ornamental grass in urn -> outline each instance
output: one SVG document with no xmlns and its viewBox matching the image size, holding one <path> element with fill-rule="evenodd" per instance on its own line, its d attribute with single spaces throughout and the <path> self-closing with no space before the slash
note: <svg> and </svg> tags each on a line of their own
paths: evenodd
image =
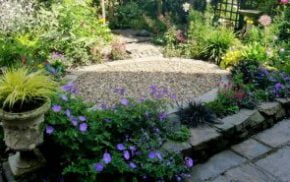
<svg viewBox="0 0 290 182">
<path fill-rule="evenodd" d="M 55 82 L 47 75 L 44 72 L 40 71 L 33 72 L 26 68 L 20 68 L 16 69 L 10 69 L 4 72 L 4 73 L 0 78 L 0 117 L 3 124 L 5 144 L 12 150 L 17 151 L 16 154 L 10 156 L 8 160 L 10 168 L 14 175 L 20 175 L 31 171 L 40 167 L 44 160 L 40 153 L 36 150 L 37 146 L 43 142 L 43 129 L 44 113 L 48 111 L 51 105 L 49 97 L 53 94 L 57 87 Z"/>
</svg>

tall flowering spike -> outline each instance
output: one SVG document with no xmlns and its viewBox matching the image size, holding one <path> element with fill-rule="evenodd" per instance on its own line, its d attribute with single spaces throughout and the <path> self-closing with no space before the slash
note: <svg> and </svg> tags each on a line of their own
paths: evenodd
<svg viewBox="0 0 290 182">
<path fill-rule="evenodd" d="M 116 150 L 122 151 L 126 149 L 124 145 L 125 144 L 120 144 L 122 143 L 118 144 L 117 144 L 116 148 L 118 149 Z"/>
<path fill-rule="evenodd" d="M 128 150 L 124 150 L 126 151 L 123 151 L 123 155 L 124 159 L 129 160 L 130 158 L 130 154 Z"/>
<path fill-rule="evenodd" d="M 106 151 L 103 155 L 103 160 L 105 164 L 109 164 L 112 160 L 111 154 L 107 152 Z"/>
<path fill-rule="evenodd" d="M 61 110 L 62 109 L 60 105 L 53 105 L 52 108 L 53 111 L 56 112 L 60 112 Z"/>
<path fill-rule="evenodd" d="M 99 163 L 96 163 L 94 166 L 94 168 L 96 172 L 99 172 L 103 171 L 104 167 L 103 164 Z"/>
<path fill-rule="evenodd" d="M 189 168 L 193 167 L 194 162 L 192 158 L 188 157 L 185 157 L 185 165 Z"/>
<path fill-rule="evenodd" d="M 54 132 L 54 128 L 52 126 L 48 125 L 47 127 L 46 125 L 46 132 L 49 136 L 50 135 Z"/>
<path fill-rule="evenodd" d="M 81 123 L 79 126 L 79 130 L 82 132 L 86 132 L 88 127 L 87 123 Z"/>
<path fill-rule="evenodd" d="M 128 106 L 129 104 L 129 100 L 125 98 L 122 98 L 120 101 L 121 104 L 125 106 Z"/>
</svg>

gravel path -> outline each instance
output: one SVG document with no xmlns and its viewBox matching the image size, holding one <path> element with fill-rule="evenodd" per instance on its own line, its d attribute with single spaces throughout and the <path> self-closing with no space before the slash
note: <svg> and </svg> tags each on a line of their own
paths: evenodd
<svg viewBox="0 0 290 182">
<path fill-rule="evenodd" d="M 149 97 L 149 88 L 152 84 L 168 89 L 171 93 L 176 95 L 179 103 L 186 102 L 216 87 L 227 72 L 218 68 L 216 65 L 201 61 L 187 59 L 173 58 L 169 59 L 157 56 L 151 57 L 119 61 L 84 67 L 78 69 L 73 72 L 74 75 L 79 75 L 75 81 L 79 88 L 79 95 L 96 104 L 117 102 L 120 99 L 118 95 L 112 92 L 115 88 L 124 88 L 126 91 L 125 96 L 129 96 L 137 99 L 143 97 Z"/>
</svg>

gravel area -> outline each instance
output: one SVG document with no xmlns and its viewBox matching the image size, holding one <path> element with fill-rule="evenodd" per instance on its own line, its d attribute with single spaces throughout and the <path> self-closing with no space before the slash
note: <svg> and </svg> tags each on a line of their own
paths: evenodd
<svg viewBox="0 0 290 182">
<path fill-rule="evenodd" d="M 143 97 L 149 97 L 149 87 L 154 84 L 161 88 L 165 88 L 176 95 L 178 103 L 184 103 L 217 87 L 223 76 L 228 74 L 226 71 L 219 69 L 216 65 L 201 61 L 177 58 L 169 58 L 152 57 L 148 58 L 126 60 L 107 63 L 79 68 L 72 73 L 75 75 L 79 75 L 75 81 L 79 88 L 79 92 L 78 94 L 87 100 L 96 104 L 119 102 L 120 97 L 112 91 L 117 88 L 126 88 L 125 96 L 129 96 L 137 99 Z"/>
</svg>

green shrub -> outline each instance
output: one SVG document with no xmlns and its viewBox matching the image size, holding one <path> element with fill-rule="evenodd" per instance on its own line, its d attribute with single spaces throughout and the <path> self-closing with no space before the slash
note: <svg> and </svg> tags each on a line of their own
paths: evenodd
<svg viewBox="0 0 290 182">
<path fill-rule="evenodd" d="M 232 114 L 236 113 L 239 109 L 238 104 L 235 98 L 235 92 L 230 88 L 224 88 L 219 91 L 218 95 L 216 100 L 208 103 L 205 105 L 208 107 L 213 111 L 215 112 L 218 117 L 223 117 Z"/>
<path fill-rule="evenodd" d="M 262 63 L 267 61 L 267 54 L 265 46 L 264 46 L 257 42 L 254 42 L 247 45 L 243 48 L 243 56 L 245 59 L 254 61 L 258 62 L 262 62 Z"/>
<path fill-rule="evenodd" d="M 215 61 L 215 63 L 220 64 L 220 61 L 222 57 L 230 47 L 234 45 L 237 41 L 237 40 L 233 31 L 227 28 L 220 27 L 215 30 L 216 31 L 211 32 L 206 36 L 205 41 L 205 42 L 202 48 L 202 52 L 200 53 L 203 58 Z"/>
<path fill-rule="evenodd" d="M 182 156 L 162 148 L 162 145 L 169 139 L 173 139 L 181 141 L 187 140 L 189 136 L 188 129 L 181 125 L 180 123 L 170 119 L 164 111 L 166 107 L 164 100 L 146 100 L 139 102 L 133 100 L 120 97 L 120 102 L 112 107 L 106 107 L 103 105 L 102 109 L 94 110 L 88 108 L 92 107 L 81 100 L 66 92 L 56 96 L 53 100 L 53 108 L 56 107 L 60 110 L 51 110 L 46 117 L 47 147 L 44 151 L 53 169 L 60 169 L 53 174 L 63 174 L 65 179 L 69 181 L 106 181 L 114 179 L 114 181 L 140 181 L 144 176 L 149 180 L 155 181 L 160 179 L 165 180 L 174 180 L 188 171 L 186 165 L 191 164 L 192 160 L 187 157 L 185 164 Z M 76 92 L 75 87 L 71 82 L 62 89 L 71 92 Z"/>
<path fill-rule="evenodd" d="M 290 40 L 290 9 L 288 6 L 283 13 L 282 19 L 282 23 L 281 21 L 279 28 L 280 32 L 279 33 L 279 37 L 280 41 L 285 41 L 289 42 Z"/>
<path fill-rule="evenodd" d="M 229 50 L 222 58 L 220 65 L 223 68 L 227 68 L 235 65 L 244 58 L 243 57 L 242 51 L 238 50 Z"/>
</svg>

